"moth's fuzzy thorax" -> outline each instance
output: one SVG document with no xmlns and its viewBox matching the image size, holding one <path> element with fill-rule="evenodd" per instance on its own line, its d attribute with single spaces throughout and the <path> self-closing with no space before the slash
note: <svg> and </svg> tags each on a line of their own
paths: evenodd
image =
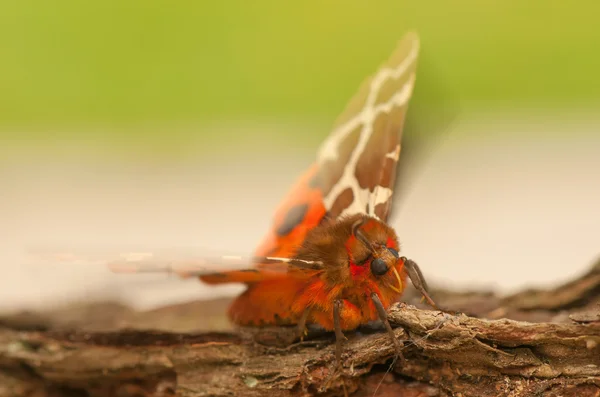
<svg viewBox="0 0 600 397">
<path fill-rule="evenodd" d="M 340 219 L 334 222 L 326 222 L 308 232 L 307 237 L 298 251 L 296 257 L 301 259 L 321 261 L 324 265 L 322 277 L 330 287 L 342 285 L 344 289 L 351 289 L 366 284 L 376 282 L 380 280 L 372 274 L 370 268 L 370 263 L 373 258 L 373 254 L 370 249 L 353 235 L 352 227 L 357 221 L 363 220 L 361 231 L 377 250 L 388 247 L 398 249 L 397 237 L 393 229 L 376 219 L 362 214 L 358 214 Z M 390 258 L 390 266 L 394 266 Z"/>
</svg>

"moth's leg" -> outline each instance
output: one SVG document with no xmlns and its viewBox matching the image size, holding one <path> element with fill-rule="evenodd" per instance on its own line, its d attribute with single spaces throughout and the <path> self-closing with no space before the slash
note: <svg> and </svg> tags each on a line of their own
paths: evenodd
<svg viewBox="0 0 600 397">
<path fill-rule="evenodd" d="M 396 350 L 398 357 L 402 360 L 404 360 L 402 350 L 404 346 L 402 342 L 397 339 L 389 322 L 388 318 L 387 313 L 379 297 L 375 292 L 370 296 L 373 301 L 380 319 L 384 325 L 388 334 L 392 340 Z"/>
<path fill-rule="evenodd" d="M 402 257 L 403 263 L 408 275 L 414 287 L 421 293 L 423 297 L 431 307 L 440 310 L 436 304 L 430 296 L 428 292 L 428 287 L 425 279 L 418 265 L 412 260 Z"/>
<path fill-rule="evenodd" d="M 303 312 L 298 322 L 297 327 L 298 334 L 301 341 L 303 341 L 303 338 L 307 335 L 306 322 L 307 321 L 310 310 L 310 309 L 306 308 Z"/>
<path fill-rule="evenodd" d="M 336 362 L 337 366 L 341 367 L 341 356 L 342 352 L 343 344 L 347 339 L 343 333 L 341 327 L 341 312 L 344 305 L 343 300 L 339 299 L 334 301 L 333 313 L 334 327 L 336 339 L 336 348 L 335 352 Z"/>
</svg>

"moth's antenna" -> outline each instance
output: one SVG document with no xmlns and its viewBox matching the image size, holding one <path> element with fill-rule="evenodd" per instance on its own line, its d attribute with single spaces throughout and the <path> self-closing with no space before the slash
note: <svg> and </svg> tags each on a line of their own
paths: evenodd
<svg viewBox="0 0 600 397">
<path fill-rule="evenodd" d="M 362 232 L 359 227 L 362 226 L 364 222 L 364 220 L 362 219 L 357 221 L 352 225 L 352 232 L 355 237 L 360 241 L 370 250 L 373 255 L 376 251 L 372 244 Z"/>
</svg>

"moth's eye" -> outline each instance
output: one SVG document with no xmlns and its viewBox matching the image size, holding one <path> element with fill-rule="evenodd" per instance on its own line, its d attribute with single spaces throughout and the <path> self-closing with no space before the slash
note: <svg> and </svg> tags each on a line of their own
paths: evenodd
<svg viewBox="0 0 600 397">
<path fill-rule="evenodd" d="M 388 248 L 389 251 L 397 258 L 399 258 L 399 254 L 397 250 L 393 248 Z"/>
<path fill-rule="evenodd" d="M 386 274 L 388 270 L 388 267 L 384 260 L 380 258 L 375 258 L 371 263 L 371 271 L 374 275 L 379 276 Z"/>
</svg>

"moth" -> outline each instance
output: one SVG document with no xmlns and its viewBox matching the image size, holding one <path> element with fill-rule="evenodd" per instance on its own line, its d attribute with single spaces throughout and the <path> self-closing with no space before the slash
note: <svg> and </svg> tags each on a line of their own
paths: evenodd
<svg viewBox="0 0 600 397">
<path fill-rule="evenodd" d="M 409 33 L 401 40 L 389 59 L 373 76 L 365 81 L 336 122 L 333 129 L 320 148 L 315 161 L 296 183 L 276 212 L 272 228 L 257 249 L 253 258 L 247 262 L 239 258 L 198 261 L 172 261 L 165 267 L 150 258 L 129 258 L 126 262 L 114 263 L 113 269 L 139 271 L 165 269 L 184 275 L 198 277 L 206 284 L 243 283 L 248 287 L 230 306 L 228 314 L 232 322 L 240 326 L 297 325 L 299 334 L 303 333 L 307 324 L 317 324 L 326 330 L 336 332 L 336 360 L 340 363 L 345 333 L 371 321 L 381 320 L 399 351 L 401 343 L 395 338 L 387 316 L 387 309 L 401 297 L 408 277 L 431 306 L 437 307 L 429 294 L 426 282 L 417 264 L 401 255 L 397 234 L 387 223 L 391 208 L 398 160 L 401 152 L 401 139 L 409 102 L 413 89 L 420 41 L 415 33 Z M 239 266 L 225 271 L 203 270 L 202 265 L 228 262 L 232 267 L 236 260 Z"/>
</svg>

